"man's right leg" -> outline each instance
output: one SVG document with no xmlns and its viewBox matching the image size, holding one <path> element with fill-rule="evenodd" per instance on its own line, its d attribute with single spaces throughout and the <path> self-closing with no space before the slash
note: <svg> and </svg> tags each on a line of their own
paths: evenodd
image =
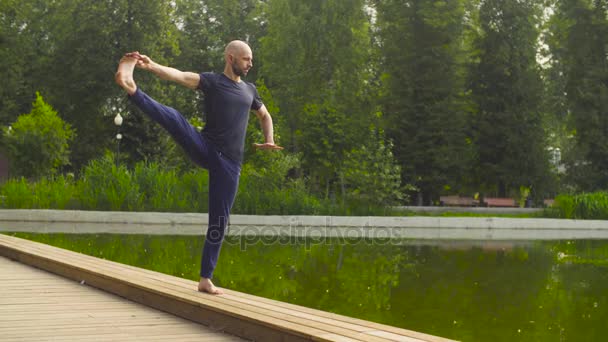
<svg viewBox="0 0 608 342">
<path fill-rule="evenodd" d="M 186 152 L 195 163 L 204 168 L 208 168 L 208 162 L 209 150 L 206 142 L 201 135 L 177 110 L 159 103 L 140 90 L 136 85 L 133 79 L 133 71 L 137 62 L 136 58 L 128 57 L 123 57 L 120 62 L 115 78 L 117 83 L 129 94 L 129 99 L 143 112 L 149 117 L 161 125 Z"/>
</svg>

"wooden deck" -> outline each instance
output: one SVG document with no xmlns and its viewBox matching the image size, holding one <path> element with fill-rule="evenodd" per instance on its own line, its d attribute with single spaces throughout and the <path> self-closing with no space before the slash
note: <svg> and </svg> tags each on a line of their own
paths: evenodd
<svg viewBox="0 0 608 342">
<path fill-rule="evenodd" d="M 26 265 L 0 257 L 0 340 L 5 341 L 123 341 L 220 341 L 225 342 L 243 340 L 237 337 L 214 331 L 207 327 L 148 307 L 125 299 Z"/>
<path fill-rule="evenodd" d="M 148 335 L 141 340 L 152 341 L 152 337 L 164 331 L 168 336 L 183 324 L 185 331 L 195 334 L 199 340 L 214 341 L 234 340 L 234 337 L 216 332 L 222 331 L 248 339 L 259 341 L 434 341 L 450 341 L 443 338 L 312 309 L 228 290 L 222 296 L 214 296 L 197 292 L 195 282 L 88 256 L 42 244 L 0 234 L 0 255 L 77 281 L 64 283 L 66 288 L 39 286 L 43 283 L 27 286 L 35 281 L 12 270 L 18 269 L 18 264 L 4 260 L 5 267 L 11 267 L 8 273 L 2 270 L 0 278 L 0 337 L 7 337 L 9 333 L 25 335 L 24 342 L 29 337 L 39 339 L 43 331 L 49 332 L 50 325 L 67 335 L 89 340 L 104 338 L 101 332 L 116 335 L 115 341 L 126 334 L 133 320 L 132 329 Z M 76 288 L 92 290 L 80 284 L 81 282 L 128 299 L 204 325 L 185 325 L 184 321 L 176 318 L 162 318 L 157 312 L 137 306 L 128 307 L 125 300 L 117 300 L 124 306 L 119 310 L 110 309 L 107 300 L 114 295 L 102 294 L 104 299 L 98 299 L 92 295 L 75 295 Z M 90 316 L 102 317 L 100 322 L 89 328 L 84 325 Z M 78 316 L 76 306 L 82 306 L 87 313 L 87 317 Z M 55 326 L 56 318 L 66 319 L 65 323 Z M 187 333 L 181 337 L 174 337 L 175 341 L 186 341 Z M 135 318 L 140 315 L 144 323 L 135 323 Z M 137 310 L 144 310 L 148 315 L 139 314 Z M 155 324 L 165 324 L 164 328 L 158 328 Z M 171 340 L 167 337 L 159 340 Z"/>
</svg>

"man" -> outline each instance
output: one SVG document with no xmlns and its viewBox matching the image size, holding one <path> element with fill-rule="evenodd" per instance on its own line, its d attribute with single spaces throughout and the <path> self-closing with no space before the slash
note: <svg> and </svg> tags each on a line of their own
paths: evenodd
<svg viewBox="0 0 608 342">
<path fill-rule="evenodd" d="M 266 143 L 254 145 L 257 149 L 279 150 L 283 148 L 274 144 L 272 119 L 260 98 L 254 85 L 241 79 L 253 66 L 253 58 L 251 49 L 246 43 L 237 40 L 229 43 L 224 50 L 225 68 L 222 74 L 207 72 L 200 74 L 182 71 L 155 63 L 149 57 L 136 52 L 128 53 L 121 59 L 115 77 L 116 82 L 128 93 L 130 100 L 146 114 L 165 128 L 196 164 L 209 170 L 209 224 L 202 255 L 200 277 L 198 291 L 221 295 L 221 289 L 215 287 L 211 280 L 218 258 L 230 212 L 237 191 L 243 155 L 246 129 L 250 110 L 254 110 L 261 124 Z M 162 79 L 171 81 L 189 88 L 201 90 L 205 96 L 206 126 L 200 134 L 176 109 L 165 106 L 155 101 L 138 88 L 133 79 L 133 72 L 135 67 L 151 72 Z"/>
</svg>

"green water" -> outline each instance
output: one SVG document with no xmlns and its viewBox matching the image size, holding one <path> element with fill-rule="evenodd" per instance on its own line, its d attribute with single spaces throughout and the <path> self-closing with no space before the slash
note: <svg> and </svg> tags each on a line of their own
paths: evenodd
<svg viewBox="0 0 608 342">
<path fill-rule="evenodd" d="M 215 282 L 223 287 L 332 312 L 464 341 L 605 341 L 608 329 L 608 241 L 582 241 L 490 243 L 392 241 L 334 240 L 327 241 L 275 239 L 241 240 L 237 237 L 231 237 L 225 242 L 215 276 Z M 202 238 L 189 236 L 80 235 L 60 234 L 46 235 L 30 234 L 15 234 L 18 236 L 108 259 L 186 278 L 197 280 Z"/>
</svg>

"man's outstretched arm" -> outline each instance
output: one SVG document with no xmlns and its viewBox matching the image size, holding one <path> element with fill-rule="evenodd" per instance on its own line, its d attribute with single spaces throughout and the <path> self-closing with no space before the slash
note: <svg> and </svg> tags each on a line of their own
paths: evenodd
<svg viewBox="0 0 608 342">
<path fill-rule="evenodd" d="M 273 121 L 268 111 L 264 104 L 255 112 L 260 122 L 261 126 L 265 139 L 265 143 L 261 144 L 254 144 L 255 147 L 259 149 L 281 150 L 284 148 L 279 146 L 274 143 Z"/>
<path fill-rule="evenodd" d="M 126 56 L 133 57 L 137 59 L 136 67 L 149 71 L 164 80 L 171 81 L 191 89 L 197 89 L 200 81 L 200 75 L 192 72 L 186 72 L 170 67 L 161 65 L 151 60 L 148 56 L 139 54 L 137 51 L 132 53 L 127 53 Z"/>
</svg>

